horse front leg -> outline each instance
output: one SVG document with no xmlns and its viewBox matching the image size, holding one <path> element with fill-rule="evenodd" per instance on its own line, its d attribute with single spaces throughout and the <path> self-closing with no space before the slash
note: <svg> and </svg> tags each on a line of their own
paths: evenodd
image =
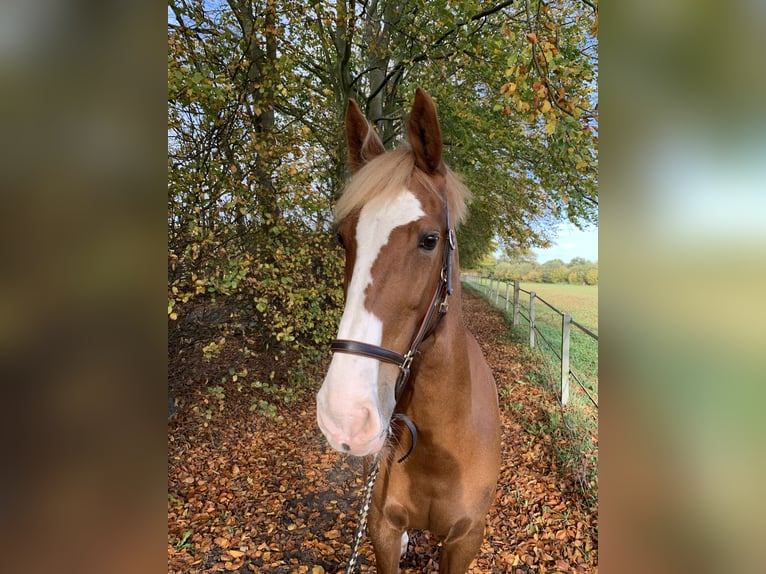
<svg viewBox="0 0 766 574">
<path fill-rule="evenodd" d="M 407 547 L 408 538 L 402 521 L 396 519 L 392 521 L 385 516 L 385 512 L 381 511 L 374 504 L 370 510 L 368 528 L 375 555 L 377 571 L 381 574 L 396 574 L 399 570 L 399 562 Z"/>
<path fill-rule="evenodd" d="M 474 522 L 467 518 L 463 518 L 454 525 L 443 543 L 440 560 L 439 574 L 464 574 L 479 551 L 484 538 L 484 532 L 485 520 Z"/>
</svg>

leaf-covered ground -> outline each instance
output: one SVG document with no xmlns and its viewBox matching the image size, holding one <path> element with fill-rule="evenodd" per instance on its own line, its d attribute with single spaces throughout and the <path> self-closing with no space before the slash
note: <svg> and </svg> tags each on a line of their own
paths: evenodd
<svg viewBox="0 0 766 574">
<path fill-rule="evenodd" d="M 263 397 L 277 409 L 271 413 L 251 394 L 259 391 L 241 381 L 267 380 L 278 367 L 265 355 L 242 356 L 242 344 L 231 337 L 215 360 L 203 360 L 201 347 L 206 343 L 187 333 L 171 333 L 169 365 L 172 414 L 168 429 L 168 571 L 174 573 L 221 572 L 317 573 L 343 571 L 348 560 L 364 479 L 361 462 L 330 450 L 316 425 L 313 393 L 321 382 L 322 365 L 318 365 L 308 392 L 283 405 L 272 394 Z M 573 481 L 559 473 L 553 446 L 557 438 L 548 433 L 546 412 L 554 398 L 526 378 L 532 366 L 527 351 L 508 341 L 508 327 L 481 299 L 467 291 L 463 294 L 465 322 L 477 336 L 495 375 L 500 393 L 503 430 L 503 464 L 495 502 L 489 514 L 485 540 L 470 573 L 597 572 L 597 514 L 585 504 Z M 437 572 L 439 557 L 438 541 L 425 532 L 410 532 L 410 546 L 401 564 L 403 572 Z M 369 539 L 364 540 L 359 570 L 374 572 L 374 559 Z M 248 372 L 237 382 L 228 370 L 233 366 L 235 372 Z"/>
</svg>

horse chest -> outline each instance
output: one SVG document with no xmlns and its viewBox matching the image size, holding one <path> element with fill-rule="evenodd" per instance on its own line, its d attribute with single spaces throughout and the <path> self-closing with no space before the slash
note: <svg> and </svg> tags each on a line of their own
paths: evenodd
<svg viewBox="0 0 766 574">
<path fill-rule="evenodd" d="M 462 483 L 459 471 L 455 468 L 444 468 L 430 472 L 409 472 L 406 468 L 399 469 L 393 468 L 388 480 L 382 481 L 384 488 L 376 489 L 376 497 L 384 515 L 390 524 L 398 528 L 428 529 L 438 536 L 445 535 L 454 523 L 469 514 L 472 504 Z"/>
</svg>

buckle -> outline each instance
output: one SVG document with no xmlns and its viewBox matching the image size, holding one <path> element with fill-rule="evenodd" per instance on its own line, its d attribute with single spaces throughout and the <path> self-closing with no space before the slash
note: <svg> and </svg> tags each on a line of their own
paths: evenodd
<svg viewBox="0 0 766 574">
<path fill-rule="evenodd" d="M 414 359 L 414 355 L 410 349 L 404 357 L 404 360 L 400 367 L 401 370 L 409 374 L 410 367 Z"/>
<path fill-rule="evenodd" d="M 442 301 L 440 305 L 439 312 L 443 314 L 445 314 L 448 312 L 449 306 L 448 298 L 446 296 Z"/>
</svg>

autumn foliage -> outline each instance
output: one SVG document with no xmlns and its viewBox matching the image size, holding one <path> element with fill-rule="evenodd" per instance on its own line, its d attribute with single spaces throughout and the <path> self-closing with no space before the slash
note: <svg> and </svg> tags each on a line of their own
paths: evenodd
<svg viewBox="0 0 766 574">
<path fill-rule="evenodd" d="M 170 364 L 173 401 L 168 440 L 168 569 L 169 573 L 234 572 L 318 573 L 342 571 L 348 559 L 364 480 L 361 461 L 341 456 L 330 449 L 316 426 L 313 391 L 318 389 L 326 359 L 315 364 L 305 393 L 275 396 L 285 366 L 272 363 L 268 354 L 252 352 L 245 360 L 236 347 L 247 342 L 230 337 L 219 349 L 216 360 L 205 360 L 199 348 L 206 339 L 205 332 L 195 339 L 193 331 L 171 337 Z M 485 540 L 470 572 L 557 572 L 580 573 L 597 571 L 597 519 L 594 506 L 583 499 L 574 481 L 557 462 L 554 452 L 557 435 L 546 431 L 547 409 L 556 408 L 554 397 L 527 377 L 537 366 L 522 348 L 508 342 L 507 326 L 480 298 L 464 291 L 464 313 L 468 327 L 480 335 L 480 342 L 491 366 L 499 388 L 503 433 L 503 465 L 494 505 L 489 514 Z M 412 532 L 410 545 L 401 565 L 407 571 L 430 572 L 438 569 L 438 542 L 425 532 Z M 374 571 L 374 559 L 368 539 L 362 546 L 361 571 Z M 272 390 L 241 383 L 248 380 L 270 381 Z M 275 407 L 272 411 L 250 408 L 264 398 Z M 224 381 L 212 391 L 203 382 Z M 233 381 L 229 369 L 247 374 Z M 227 359 L 244 362 L 231 365 Z"/>
<path fill-rule="evenodd" d="M 581 225 L 597 221 L 597 41 L 592 24 L 596 15 L 588 4 L 501 1 L 496 3 L 398 2 L 391 0 L 369 3 L 213 0 L 169 1 L 168 6 L 168 315 L 170 323 L 219 298 L 235 295 L 241 322 L 254 321 L 272 349 L 302 348 L 305 361 L 313 361 L 312 347 L 326 343 L 338 317 L 342 255 L 333 248 L 333 206 L 347 178 L 346 145 L 341 127 L 349 98 L 354 97 L 389 149 L 402 139 L 403 118 L 417 86 L 425 87 L 437 103 L 445 144 L 445 162 L 463 177 L 474 198 L 469 217 L 461 229 L 461 262 L 469 266 L 494 249 L 493 240 L 505 246 L 546 246 L 552 225 L 564 218 Z"/>
</svg>

